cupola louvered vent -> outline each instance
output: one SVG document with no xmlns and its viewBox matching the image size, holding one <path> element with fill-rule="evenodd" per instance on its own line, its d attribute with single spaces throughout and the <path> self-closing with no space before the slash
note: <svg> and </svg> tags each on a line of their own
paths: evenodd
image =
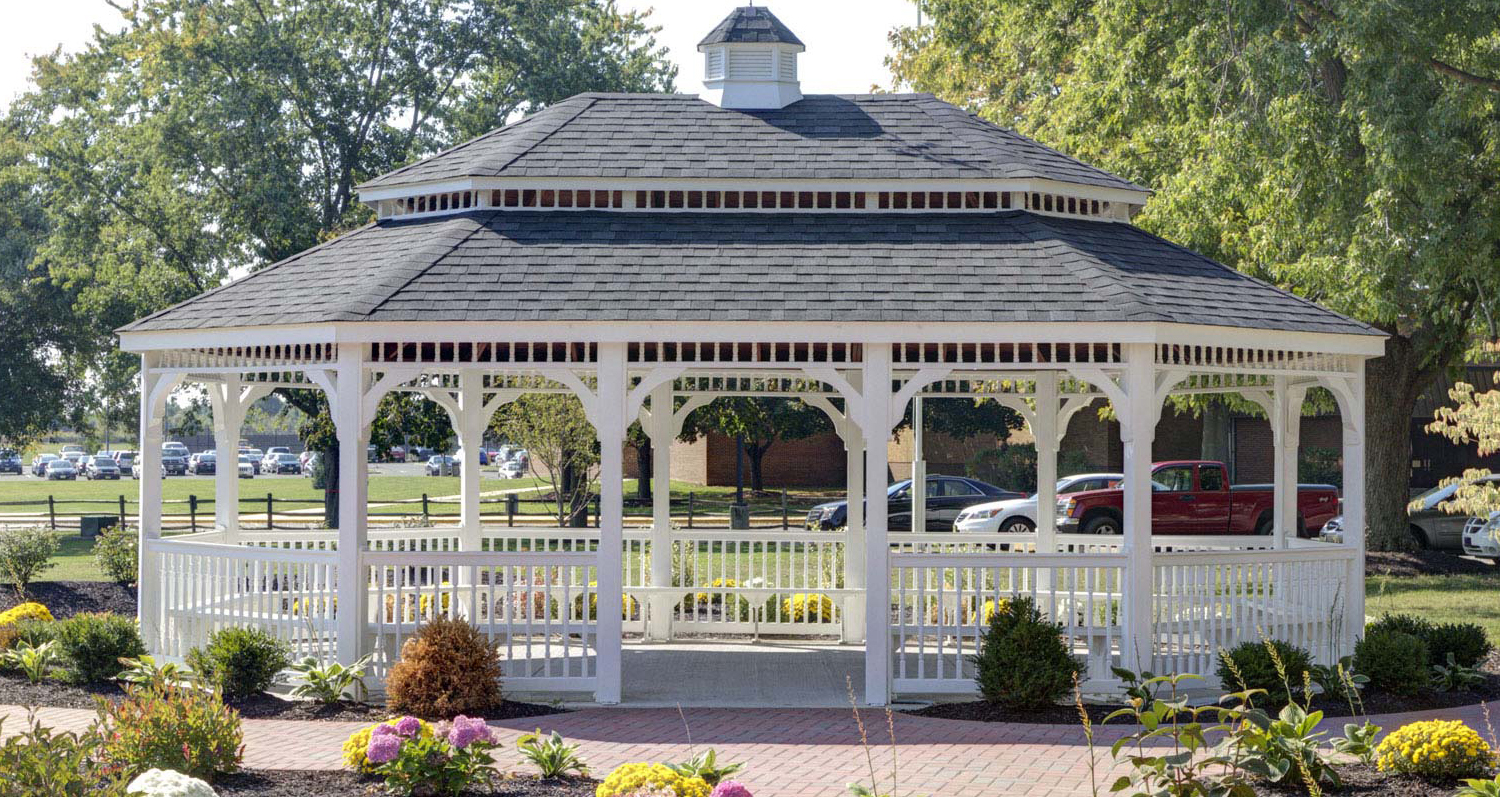
<svg viewBox="0 0 1500 797">
<path fill-rule="evenodd" d="M 764 7 L 747 6 L 736 9 L 699 43 L 699 51 L 705 53 L 704 98 L 724 108 L 747 109 L 778 109 L 802 99 L 795 58 L 806 49 L 793 33 Z"/>
</svg>

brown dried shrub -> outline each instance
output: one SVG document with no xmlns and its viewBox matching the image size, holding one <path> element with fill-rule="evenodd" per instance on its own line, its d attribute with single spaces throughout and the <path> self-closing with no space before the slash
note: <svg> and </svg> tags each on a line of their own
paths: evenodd
<svg viewBox="0 0 1500 797">
<path fill-rule="evenodd" d="M 439 618 L 426 623 L 403 645 L 400 661 L 391 669 L 386 682 L 388 705 L 391 710 L 432 720 L 449 719 L 458 714 L 481 714 L 496 708 L 502 703 L 500 662 L 497 651 L 481 633 L 464 621 Z"/>
</svg>

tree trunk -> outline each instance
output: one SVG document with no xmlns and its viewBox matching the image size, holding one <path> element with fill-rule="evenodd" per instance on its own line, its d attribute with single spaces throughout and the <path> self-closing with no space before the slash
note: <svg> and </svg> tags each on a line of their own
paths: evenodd
<svg viewBox="0 0 1500 797">
<path fill-rule="evenodd" d="M 746 444 L 745 451 L 750 466 L 751 486 L 752 493 L 761 493 L 764 488 L 762 463 L 764 455 L 769 448 L 769 444 L 764 445 Z"/>
<path fill-rule="evenodd" d="M 653 464 L 653 451 L 651 442 L 648 438 L 636 447 L 637 468 L 638 474 L 636 496 L 641 502 L 650 501 L 652 494 Z"/>
<path fill-rule="evenodd" d="M 325 525 L 331 529 L 339 528 L 339 487 L 340 483 L 339 470 L 339 451 L 336 444 L 331 450 L 317 453 L 324 476 L 324 517 Z"/>
<path fill-rule="evenodd" d="M 1373 551 L 1409 551 L 1418 547 L 1410 531 L 1407 511 L 1411 469 L 1411 417 L 1418 396 L 1432 379 L 1433 371 L 1422 368 L 1410 338 L 1393 334 L 1387 341 L 1386 355 L 1369 361 L 1366 368 L 1365 424 L 1367 548 Z"/>
<path fill-rule="evenodd" d="M 1202 420 L 1202 435 L 1200 459 L 1230 463 L 1231 420 L 1228 405 L 1221 401 L 1210 399 L 1203 409 Z"/>
</svg>

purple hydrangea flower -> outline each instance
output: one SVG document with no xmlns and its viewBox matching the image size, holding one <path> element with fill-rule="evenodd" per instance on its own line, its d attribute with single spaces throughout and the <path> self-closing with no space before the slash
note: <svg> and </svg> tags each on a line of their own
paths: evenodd
<svg viewBox="0 0 1500 797">
<path fill-rule="evenodd" d="M 421 730 L 421 723 L 417 718 L 410 716 L 404 716 L 395 724 L 395 730 L 398 735 L 405 738 L 411 738 L 417 736 Z"/>
<path fill-rule="evenodd" d="M 740 783 L 735 781 L 721 781 L 714 789 L 709 797 L 753 797 L 749 789 Z"/>
<path fill-rule="evenodd" d="M 455 748 L 462 749 L 477 741 L 493 742 L 493 734 L 483 718 L 477 717 L 470 718 L 460 715 L 455 717 L 447 737 L 450 744 Z"/>
<path fill-rule="evenodd" d="M 383 723 L 375 726 L 372 731 L 372 737 L 379 736 L 394 735 L 396 734 L 396 730 L 394 726 Z"/>
<path fill-rule="evenodd" d="M 399 755 L 402 744 L 402 738 L 390 734 L 372 735 L 366 751 L 366 757 L 369 762 L 375 764 L 383 764 L 393 760 Z"/>
</svg>

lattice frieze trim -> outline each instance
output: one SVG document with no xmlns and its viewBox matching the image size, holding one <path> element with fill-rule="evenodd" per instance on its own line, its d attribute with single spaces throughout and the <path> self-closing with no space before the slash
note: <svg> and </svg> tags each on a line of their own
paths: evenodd
<svg viewBox="0 0 1500 797">
<path fill-rule="evenodd" d="M 197 368 L 243 368 L 292 367 L 314 365 L 325 365 L 335 362 L 337 358 L 336 345 L 329 343 L 300 343 L 226 347 L 211 347 L 168 350 L 161 353 L 160 367 L 172 369 Z"/>
<path fill-rule="evenodd" d="M 594 364 L 598 358 L 598 343 L 584 342 L 492 342 L 470 341 L 431 341 L 427 342 L 379 342 L 370 344 L 370 362 L 375 363 L 449 364 L 459 365 L 480 364 Z"/>
<path fill-rule="evenodd" d="M 1326 373 L 1344 374 L 1358 372 L 1359 359 L 1351 355 L 1282 349 L 1177 344 L 1159 344 L 1155 347 L 1156 363 L 1165 366 L 1246 371 Z"/>
<path fill-rule="evenodd" d="M 898 343 L 893 346 L 893 364 L 1040 364 L 1118 364 L 1123 361 L 1119 344 L 1103 343 L 977 343 L 950 342 L 946 343 Z"/>
<path fill-rule="evenodd" d="M 642 342 L 629 344 L 627 348 L 627 360 L 632 363 L 695 363 L 836 364 L 858 363 L 862 361 L 862 344 L 833 342 Z"/>
</svg>

